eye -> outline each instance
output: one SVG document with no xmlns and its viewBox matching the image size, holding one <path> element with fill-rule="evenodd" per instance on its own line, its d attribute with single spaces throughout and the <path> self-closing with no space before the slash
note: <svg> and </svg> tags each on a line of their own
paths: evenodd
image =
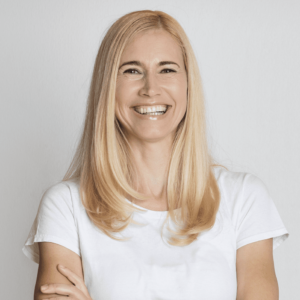
<svg viewBox="0 0 300 300">
<path fill-rule="evenodd" d="M 135 74 L 140 74 L 138 70 L 134 69 L 128 69 L 123 72 L 124 73 Z"/>
<path fill-rule="evenodd" d="M 164 69 L 160 72 L 165 73 L 177 72 L 175 70 L 171 69 Z"/>
</svg>

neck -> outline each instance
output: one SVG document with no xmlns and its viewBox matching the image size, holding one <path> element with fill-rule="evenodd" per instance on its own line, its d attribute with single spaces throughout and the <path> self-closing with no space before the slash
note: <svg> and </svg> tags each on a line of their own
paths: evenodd
<svg viewBox="0 0 300 300">
<path fill-rule="evenodd" d="M 171 141 L 165 139 L 154 143 L 138 142 L 131 143 L 132 153 L 132 160 L 133 166 L 135 170 L 135 177 L 133 178 L 134 188 L 139 192 L 146 195 L 150 196 L 154 200 L 160 201 L 166 200 L 167 173 L 169 161 L 171 153 Z"/>
</svg>

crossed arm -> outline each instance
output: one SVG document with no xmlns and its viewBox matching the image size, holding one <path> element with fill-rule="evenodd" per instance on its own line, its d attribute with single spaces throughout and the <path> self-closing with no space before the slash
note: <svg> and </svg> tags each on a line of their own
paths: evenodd
<svg viewBox="0 0 300 300">
<path fill-rule="evenodd" d="M 245 245 L 237 250 L 236 268 L 237 270 L 237 300 L 279 300 L 279 292 L 277 280 L 275 273 L 273 257 L 273 238 Z M 68 297 L 52 293 L 54 294 L 43 294 L 40 290 L 41 286 L 45 284 L 59 283 L 73 285 L 68 279 L 57 270 L 57 265 L 62 264 L 83 280 L 83 272 L 81 259 L 79 255 L 68 249 L 58 244 L 47 242 L 39 242 L 40 260 L 34 295 L 34 300 L 54 298 L 61 298 Z"/>
<path fill-rule="evenodd" d="M 67 298 L 67 296 L 63 296 L 55 293 L 48 294 L 50 293 L 45 294 L 41 292 L 41 286 L 47 284 L 52 284 L 56 283 L 61 284 L 65 284 L 69 285 L 73 287 L 73 285 L 64 275 L 60 273 L 57 266 L 60 264 L 66 267 L 82 279 L 84 278 L 82 264 L 80 256 L 74 252 L 58 244 L 50 242 L 38 242 L 40 255 L 38 272 L 34 294 L 34 300 L 60 298 Z"/>
</svg>

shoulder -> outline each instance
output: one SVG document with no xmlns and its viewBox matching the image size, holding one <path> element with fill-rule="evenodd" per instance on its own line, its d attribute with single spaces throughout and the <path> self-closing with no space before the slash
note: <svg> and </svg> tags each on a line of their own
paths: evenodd
<svg viewBox="0 0 300 300">
<path fill-rule="evenodd" d="M 217 166 L 213 167 L 213 171 L 216 178 L 218 182 L 221 187 L 231 186 L 235 186 L 238 184 L 242 184 L 244 180 L 248 177 L 256 177 L 252 174 L 247 172 L 238 172 L 226 169 L 225 167 Z"/>
<path fill-rule="evenodd" d="M 236 245 L 237 249 L 249 243 L 252 243 L 263 239 L 274 238 L 273 248 L 274 249 L 284 241 L 288 237 L 288 233 L 283 223 L 272 197 L 263 181 L 253 174 L 245 172 L 234 172 L 218 167 L 215 171 L 218 184 L 220 189 L 221 201 L 225 207 L 236 233 Z"/>
<path fill-rule="evenodd" d="M 222 200 L 226 202 L 234 200 L 233 199 L 233 195 L 237 195 L 240 192 L 246 173 L 230 171 L 223 167 L 214 167 L 213 169 L 215 177 L 217 182 L 221 197 Z"/>
<path fill-rule="evenodd" d="M 228 193 L 232 195 L 251 192 L 252 191 L 260 192 L 268 190 L 266 186 L 260 178 L 253 174 L 248 172 L 237 172 L 228 170 L 222 167 L 214 167 L 214 173 L 221 193 Z"/>
<path fill-rule="evenodd" d="M 61 181 L 54 184 L 47 188 L 44 194 L 44 195 L 51 196 L 58 196 L 69 197 L 73 194 L 79 193 L 79 180 L 75 179 L 73 179 L 74 180 Z"/>
<path fill-rule="evenodd" d="M 79 180 L 77 179 L 72 179 L 65 181 L 61 181 L 54 184 L 50 186 L 46 189 L 45 194 L 53 194 L 57 195 L 60 194 L 64 195 L 65 194 L 70 194 L 70 192 L 78 192 L 79 190 Z"/>
<path fill-rule="evenodd" d="M 247 172 L 236 172 L 228 170 L 222 167 L 215 167 L 214 172 L 218 185 L 220 192 L 221 198 L 221 202 L 226 206 L 232 218 L 236 214 L 242 209 L 252 205 L 255 202 L 261 201 L 268 205 L 270 198 L 268 190 L 266 186 L 262 180 L 255 175 L 251 173 Z"/>
<path fill-rule="evenodd" d="M 42 197 L 40 205 L 43 207 L 46 206 L 54 205 L 58 205 L 62 206 L 66 205 L 73 209 L 74 204 L 78 203 L 79 195 L 79 181 L 77 180 L 69 180 L 65 181 L 61 181 L 54 184 L 47 188 Z"/>
</svg>

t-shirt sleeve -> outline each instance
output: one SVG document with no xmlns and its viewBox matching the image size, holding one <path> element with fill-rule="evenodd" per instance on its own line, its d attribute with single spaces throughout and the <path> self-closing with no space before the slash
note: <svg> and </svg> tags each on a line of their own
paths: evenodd
<svg viewBox="0 0 300 300">
<path fill-rule="evenodd" d="M 281 218 L 273 200 L 270 195 L 264 183 L 257 177 L 249 173 L 244 173 L 241 187 L 239 195 L 237 198 L 234 209 L 234 216 L 233 220 L 236 231 L 236 241 L 237 249 L 247 244 L 266 239 L 273 238 L 273 250 L 279 246 L 284 241 L 288 238 L 289 234 Z"/>
<path fill-rule="evenodd" d="M 22 249 L 23 253 L 30 259 L 39 264 L 39 251 L 38 242 L 52 242 L 63 246 L 71 250 L 80 256 L 80 250 L 78 232 L 74 216 L 74 211 L 70 188 L 67 184 L 61 182 L 49 188 L 44 194 L 40 202 L 37 214 L 33 223 L 27 239 Z"/>
</svg>

